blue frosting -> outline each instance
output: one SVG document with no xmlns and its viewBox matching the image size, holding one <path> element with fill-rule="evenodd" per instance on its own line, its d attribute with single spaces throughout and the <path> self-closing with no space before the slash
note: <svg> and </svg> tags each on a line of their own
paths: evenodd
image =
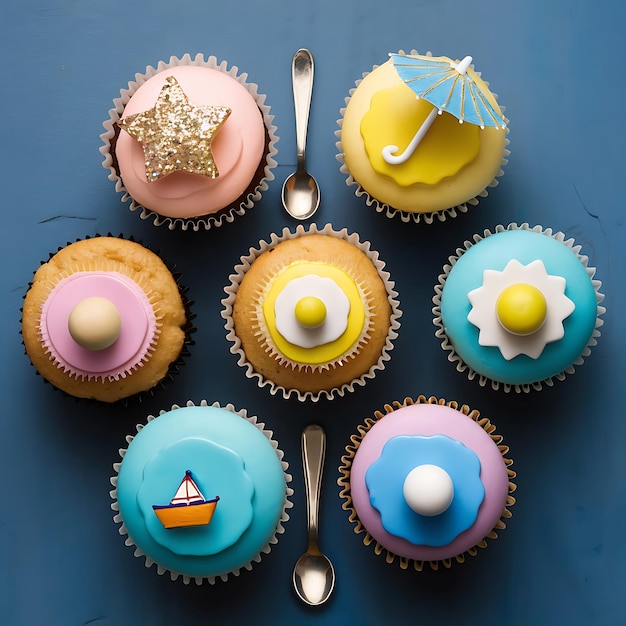
<svg viewBox="0 0 626 626">
<path fill-rule="evenodd" d="M 476 372 L 490 379 L 513 385 L 528 384 L 546 379 L 563 372 L 583 353 L 594 331 L 597 315 L 597 302 L 595 289 L 585 267 L 575 253 L 567 246 L 551 237 L 541 233 L 521 229 L 496 233 L 481 240 L 462 254 L 452 268 L 445 282 L 441 297 L 441 314 L 444 331 L 459 357 Z M 482 285 L 484 269 L 502 270 L 512 258 L 525 265 L 537 259 L 542 260 L 548 274 L 561 276 L 566 279 L 565 295 L 573 301 L 576 308 L 563 322 L 565 336 L 560 340 L 547 344 L 540 357 L 535 359 L 522 354 L 508 361 L 504 359 L 497 347 L 480 346 L 478 342 L 479 329 L 467 320 L 471 305 L 467 297 L 468 292 Z"/>
<path fill-rule="evenodd" d="M 480 478 L 480 461 L 477 455 L 461 442 L 444 435 L 425 436 L 415 435 L 402 435 L 391 438 L 384 446 L 380 457 L 366 470 L 365 481 L 369 492 L 371 505 L 380 513 L 382 525 L 388 533 L 405 539 L 415 545 L 438 547 L 447 545 L 474 523 L 486 492 Z M 416 467 L 425 464 L 437 465 L 447 472 L 454 484 L 454 497 L 448 509 L 439 515 L 431 517 L 421 515 L 412 510 L 406 502 L 403 493 L 404 482 L 409 473 Z"/>
<path fill-rule="evenodd" d="M 124 457 L 118 474 L 117 495 L 120 512 L 130 538 L 150 558 L 167 569 L 192 577 L 214 577 L 236 570 L 250 562 L 267 544 L 274 534 L 285 504 L 286 486 L 284 470 L 276 451 L 261 430 L 247 420 L 226 409 L 204 406 L 192 406 L 170 411 L 149 422 L 132 440 Z M 187 469 L 191 469 L 199 487 L 207 499 L 221 496 L 210 526 L 172 529 L 164 529 L 152 511 L 152 504 L 168 504 Z"/>
<path fill-rule="evenodd" d="M 181 440 L 163 448 L 146 464 L 142 481 L 137 494 L 137 504 L 143 514 L 146 530 L 155 541 L 177 554 L 202 556 L 216 554 L 238 541 L 253 519 L 253 507 L 254 483 L 246 471 L 243 459 L 236 452 L 205 439 L 189 437 Z M 217 508 L 209 525 L 172 529 L 166 529 L 154 513 L 153 504 L 166 505 L 174 494 L 187 469 L 191 469 L 194 481 L 207 500 L 219 495 Z"/>
</svg>

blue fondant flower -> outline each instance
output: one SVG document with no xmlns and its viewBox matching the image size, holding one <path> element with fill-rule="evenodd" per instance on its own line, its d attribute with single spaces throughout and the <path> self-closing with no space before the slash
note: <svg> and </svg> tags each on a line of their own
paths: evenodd
<svg viewBox="0 0 626 626">
<path fill-rule="evenodd" d="M 380 513 L 383 526 L 388 533 L 405 539 L 413 544 L 439 547 L 447 545 L 474 523 L 486 492 L 480 478 L 480 461 L 477 455 L 461 442 L 444 435 L 425 436 L 415 435 L 402 435 L 391 438 L 384 446 L 380 457 L 368 468 L 365 478 L 372 506 Z M 415 512 L 407 503 L 404 496 L 404 482 L 409 473 L 416 467 L 428 464 L 435 465 L 448 472 L 454 487 L 454 494 L 451 504 L 443 513 L 433 516 L 426 516 Z"/>
</svg>

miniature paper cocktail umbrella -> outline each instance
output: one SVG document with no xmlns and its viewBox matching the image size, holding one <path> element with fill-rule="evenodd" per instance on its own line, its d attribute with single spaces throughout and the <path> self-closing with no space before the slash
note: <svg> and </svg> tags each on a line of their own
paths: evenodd
<svg viewBox="0 0 626 626">
<path fill-rule="evenodd" d="M 445 111 L 455 116 L 460 123 L 467 122 L 482 127 L 505 128 L 506 122 L 489 101 L 489 95 L 484 86 L 477 82 L 468 70 L 472 61 L 472 56 L 467 56 L 458 63 L 446 57 L 434 57 L 418 55 L 407 56 L 398 54 L 390 54 L 394 66 L 402 80 L 413 90 L 417 97 L 426 100 L 434 107 L 402 154 L 394 154 L 400 149 L 396 145 L 386 145 L 382 151 L 384 160 L 392 165 L 405 162 L 413 153 L 438 115 Z"/>
</svg>

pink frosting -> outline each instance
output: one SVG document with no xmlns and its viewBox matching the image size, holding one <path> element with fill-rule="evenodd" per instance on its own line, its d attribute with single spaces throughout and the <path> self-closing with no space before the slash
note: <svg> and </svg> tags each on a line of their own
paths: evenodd
<svg viewBox="0 0 626 626">
<path fill-rule="evenodd" d="M 508 492 L 508 473 L 497 445 L 479 424 L 461 412 L 445 406 L 430 404 L 417 404 L 401 408 L 383 417 L 367 432 L 356 453 L 350 473 L 350 486 L 353 504 L 359 519 L 370 534 L 385 548 L 394 554 L 421 561 L 448 559 L 460 554 L 479 543 L 492 530 L 504 511 Z M 379 458 L 384 445 L 389 439 L 399 435 L 446 435 L 463 443 L 478 456 L 481 464 L 481 477 L 485 490 L 485 496 L 475 523 L 446 546 L 434 547 L 415 545 L 402 538 L 391 535 L 383 527 L 380 515 L 371 505 L 368 490 L 365 483 L 365 474 L 370 465 Z"/>
<path fill-rule="evenodd" d="M 137 89 L 126 106 L 122 117 L 148 110 L 154 106 L 167 77 L 174 76 L 191 102 L 198 105 L 228 106 L 232 112 L 212 141 L 212 150 L 219 172 L 219 177 L 215 179 L 184 172 L 175 172 L 158 181 L 148 182 L 146 178 L 144 154 L 141 144 L 124 131 L 120 131 L 115 150 L 123 185 L 135 202 L 161 215 L 173 218 L 186 218 L 210 214 L 227 207 L 246 191 L 261 161 L 265 143 L 265 129 L 261 113 L 254 99 L 238 81 L 220 70 L 197 66 L 177 66 L 163 71 L 150 78 Z"/>
<path fill-rule="evenodd" d="M 81 377 L 104 379 L 110 377 L 117 379 L 129 372 L 141 363 L 149 351 L 157 330 L 157 324 L 152 307 L 145 293 L 137 283 L 121 273 L 85 271 L 75 273 L 59 282 L 51 292 L 42 309 L 40 327 L 44 344 L 55 362 L 66 371 Z M 103 350 L 89 350 L 79 345 L 72 337 L 68 328 L 68 318 L 75 305 L 82 300 L 94 296 L 108 298 L 118 309 L 121 319 L 121 330 L 118 338 L 111 346 Z"/>
</svg>

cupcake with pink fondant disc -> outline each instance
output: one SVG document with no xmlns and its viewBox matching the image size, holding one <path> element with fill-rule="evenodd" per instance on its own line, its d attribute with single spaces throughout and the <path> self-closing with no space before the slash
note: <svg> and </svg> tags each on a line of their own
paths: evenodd
<svg viewBox="0 0 626 626">
<path fill-rule="evenodd" d="M 119 237 L 97 236 L 72 243 L 60 249 L 38 268 L 26 294 L 22 311 L 22 336 L 26 352 L 38 372 L 54 386 L 75 397 L 114 402 L 140 396 L 161 386 L 177 371 L 191 341 L 190 335 L 194 330 L 185 289 L 158 255 L 136 242 Z"/>
<path fill-rule="evenodd" d="M 164 224 L 171 228 L 201 230 L 230 222 L 255 205 L 274 176 L 277 135 L 270 109 L 256 84 L 248 82 L 247 75 L 213 57 L 206 59 L 200 54 L 193 58 L 188 54 L 180 58 L 173 57 L 137 75 L 115 100 L 101 137 L 104 143 L 101 149 L 109 176 L 125 199 L 131 199 L 131 210 L 141 209 L 141 218 L 151 218 L 156 225 Z"/>
<path fill-rule="evenodd" d="M 364 544 L 373 544 L 377 554 L 385 553 L 388 563 L 397 559 L 404 570 L 411 564 L 420 572 L 427 562 L 432 569 L 451 566 L 453 561 L 460 562 L 487 545 L 486 540 L 497 538 L 497 530 L 505 528 L 504 519 L 511 516 L 509 509 L 514 503 L 514 473 L 510 468 L 512 461 L 507 457 L 508 449 L 489 420 L 465 405 L 419 396 L 415 401 L 409 398 L 386 406 L 358 427 L 358 433 L 352 436 L 342 460 L 339 481 L 344 509 L 348 511 L 356 533 L 364 533 Z"/>
</svg>

